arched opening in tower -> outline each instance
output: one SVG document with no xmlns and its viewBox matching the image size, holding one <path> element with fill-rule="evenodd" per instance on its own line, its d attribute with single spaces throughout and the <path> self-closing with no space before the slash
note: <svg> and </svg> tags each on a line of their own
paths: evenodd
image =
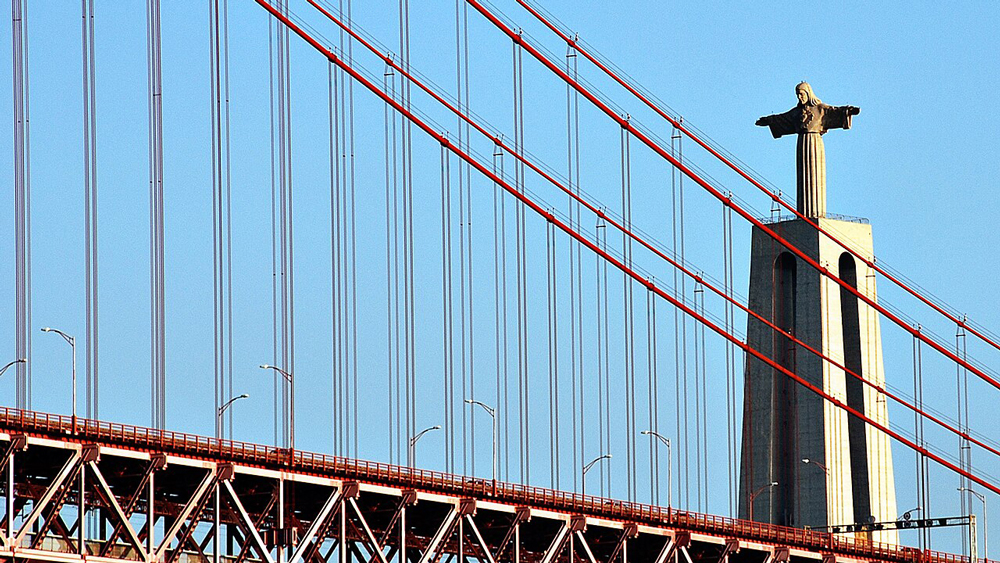
<svg viewBox="0 0 1000 563">
<path fill-rule="evenodd" d="M 869 483 L 868 453 L 865 423 L 857 417 L 848 416 L 848 431 L 852 484 L 852 496 L 855 522 L 865 522 L 871 514 Z M 863 372 L 858 298 L 846 288 L 841 287 L 841 309 L 845 368 L 864 377 Z M 859 413 L 865 413 L 864 384 L 858 379 L 848 375 L 846 379 L 847 405 Z M 849 253 L 843 253 L 839 260 L 839 273 L 841 280 L 853 288 L 857 289 L 857 271 L 854 258 Z"/>
<path fill-rule="evenodd" d="M 794 521 L 794 485 L 796 481 L 798 441 L 796 387 L 792 380 L 777 370 L 773 370 L 772 407 L 772 464 L 772 478 L 777 484 L 771 492 L 771 500 L 765 505 L 770 507 L 768 522 L 791 526 Z M 796 372 L 796 346 L 791 338 L 796 332 L 797 275 L 795 258 L 789 252 L 784 252 L 775 260 L 773 275 L 774 294 L 772 316 L 772 322 L 784 332 L 774 331 L 772 346 L 776 362 L 791 371 Z"/>
</svg>

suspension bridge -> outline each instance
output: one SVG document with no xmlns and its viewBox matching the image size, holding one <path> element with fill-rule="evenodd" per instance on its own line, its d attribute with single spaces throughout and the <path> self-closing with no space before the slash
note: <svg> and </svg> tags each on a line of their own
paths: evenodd
<svg viewBox="0 0 1000 563">
<path fill-rule="evenodd" d="M 920 286 L 921 275 L 897 270 L 875 255 L 868 219 L 824 212 L 811 211 L 695 126 L 535 0 L 355 3 L 348 0 L 210 0 L 197 6 L 106 6 L 94 0 L 42 9 L 12 0 L 12 142 L 10 256 L 11 361 L 2 358 L 0 558 L 15 561 L 519 562 L 781 563 L 793 560 L 957 563 L 989 559 L 987 505 L 1000 491 L 996 422 L 987 405 L 1000 389 L 1000 335 Z M 69 197 L 83 251 L 39 252 L 67 233 L 48 218 L 66 212 Z M 60 295 L 47 280 L 74 276 L 73 323 L 42 303 Z M 73 84 L 76 107 L 49 117 Z M 60 41 L 80 50 L 71 58 Z"/>
</svg>

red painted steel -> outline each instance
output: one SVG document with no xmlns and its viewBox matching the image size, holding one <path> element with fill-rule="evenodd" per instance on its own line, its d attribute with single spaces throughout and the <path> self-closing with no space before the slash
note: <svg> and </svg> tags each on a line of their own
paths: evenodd
<svg viewBox="0 0 1000 563">
<path fill-rule="evenodd" d="M 823 275 L 843 288 L 924 343 L 1000 390 L 1000 382 L 966 361 L 940 344 L 925 336 L 919 329 L 912 327 L 900 318 L 839 278 L 751 214 L 674 157 L 653 140 L 630 124 L 629 119 L 616 114 L 613 110 L 551 61 L 524 39 L 520 33 L 509 28 L 477 0 L 465 0 L 513 41 L 531 54 L 547 68 L 576 90 L 623 128 L 634 136 L 725 205 L 729 207 L 754 226 L 760 229 Z M 772 199 L 779 200 L 776 195 L 772 195 Z"/>
<path fill-rule="evenodd" d="M 844 411 L 857 417 L 876 429 L 895 439 L 912 450 L 1000 495 L 999 487 L 963 469 L 909 440 L 900 434 L 873 420 L 820 389 L 732 335 L 669 294 L 624 264 L 537 204 L 451 142 L 446 135 L 438 132 L 339 58 L 265 0 L 255 0 L 286 26 L 327 57 L 329 61 L 336 65 L 446 148 L 467 162 L 475 169 L 489 178 L 522 203 L 634 280 L 749 354 L 792 379 Z M 740 212 L 741 208 L 733 207 Z"/>
<path fill-rule="evenodd" d="M 382 59 L 385 63 L 483 135 L 594 214 L 669 264 L 771 329 L 780 333 L 836 368 L 859 380 L 864 384 L 912 411 L 995 455 L 1000 456 L 1000 451 L 908 402 L 901 397 L 870 381 L 796 337 L 787 333 L 768 319 L 762 316 L 672 258 L 626 227 L 559 181 L 505 142 L 503 138 L 494 134 L 452 104 L 432 88 L 410 73 L 391 56 L 381 52 L 352 28 L 327 10 L 315 0 L 306 0 L 315 8 L 372 53 Z"/>
<path fill-rule="evenodd" d="M 848 245 L 835 237 L 812 220 L 798 212 L 796 208 L 790 205 L 700 138 L 663 110 L 579 44 L 577 40 L 571 38 L 524 0 L 516 0 L 519 4 L 547 27 L 630 93 L 684 134 L 780 205 L 793 213 L 797 218 L 807 221 L 845 250 L 901 288 L 952 322 L 968 331 L 1000 351 L 1000 344 L 969 325 L 966 320 L 956 317 L 911 287 L 877 265 L 874 261 L 860 255 Z"/>
<path fill-rule="evenodd" d="M 860 541 L 830 533 L 781 526 L 549 489 L 362 460 L 162 430 L 94 420 L 78 419 L 75 432 L 72 417 L 0 407 L 0 431 L 81 444 L 92 444 L 150 453 L 160 453 L 221 463 L 227 463 L 356 481 L 408 490 L 415 490 L 573 514 L 581 514 L 616 521 L 682 530 L 819 552 L 833 552 L 844 556 L 905 563 L 968 563 L 968 557 L 902 546 Z"/>
</svg>

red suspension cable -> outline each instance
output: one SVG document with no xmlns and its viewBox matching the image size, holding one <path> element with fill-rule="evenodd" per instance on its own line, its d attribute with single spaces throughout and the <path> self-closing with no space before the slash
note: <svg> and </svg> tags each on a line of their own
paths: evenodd
<svg viewBox="0 0 1000 563">
<path fill-rule="evenodd" d="M 741 303 L 727 292 L 719 288 L 668 255 L 612 217 L 543 170 L 512 147 L 505 143 L 504 139 L 493 134 L 454 105 L 446 100 L 433 89 L 411 74 L 389 56 L 382 53 L 349 26 L 318 4 L 316 0 L 308 0 L 310 4 L 395 70 L 403 77 L 429 95 L 519 161 L 599 217 L 670 265 L 733 305 L 775 331 L 784 335 L 785 331 L 763 316 Z M 785 335 L 791 340 L 806 350 L 912 411 L 998 456 L 1000 451 L 935 417 L 860 375 L 793 335 Z"/>
<path fill-rule="evenodd" d="M 477 0 L 465 0 L 500 30 L 510 37 L 512 41 L 526 50 L 547 68 L 573 87 L 599 109 L 645 144 L 657 154 L 666 160 L 725 205 L 731 208 L 747 221 L 761 230 L 809 265 L 896 324 L 946 357 L 964 367 L 1000 391 L 1000 382 L 910 326 L 906 322 L 839 278 L 751 214 L 674 157 L 653 140 L 630 124 L 629 120 L 617 114 L 613 110 L 577 81 L 572 78 L 524 39 L 520 33 L 509 28 Z M 777 195 L 771 194 L 772 199 L 779 201 Z"/>
<path fill-rule="evenodd" d="M 790 211 L 798 218 L 806 221 L 816 227 L 819 231 L 852 255 L 926 305 L 1000 351 L 1000 344 L 968 325 L 966 319 L 960 319 L 944 309 L 877 265 L 874 260 L 861 255 L 847 244 L 832 235 L 813 220 L 803 215 L 755 179 L 684 126 L 682 122 L 672 117 L 646 96 L 580 45 L 575 37 L 571 37 L 523 0 L 516 0 L 527 11 L 597 67 L 656 113 L 742 177 L 782 206 Z"/>
<path fill-rule="evenodd" d="M 265 0 L 255 0 L 268 12 L 352 77 L 443 146 L 501 187 L 520 202 L 631 278 L 713 331 L 751 355 L 812 391 L 830 403 L 855 416 L 882 432 L 949 469 L 1000 495 L 1000 487 L 964 470 L 850 407 L 761 353 L 664 291 L 587 238 L 543 208 L 453 143 L 449 138 L 415 115 L 400 103 L 391 98 L 352 67 L 340 59 Z"/>
</svg>

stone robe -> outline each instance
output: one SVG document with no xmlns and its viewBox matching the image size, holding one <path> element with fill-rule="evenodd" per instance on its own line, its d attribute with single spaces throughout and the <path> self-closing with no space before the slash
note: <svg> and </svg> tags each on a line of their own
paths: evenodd
<svg viewBox="0 0 1000 563">
<path fill-rule="evenodd" d="M 761 124 L 768 126 L 774 138 L 793 133 L 798 134 L 796 154 L 797 186 L 797 210 L 807 217 L 813 218 L 826 216 L 826 202 L 825 149 L 821 136 L 831 129 L 850 129 L 852 115 L 850 106 L 834 106 L 821 103 L 814 105 L 798 105 L 787 112 L 764 117 Z"/>
</svg>

